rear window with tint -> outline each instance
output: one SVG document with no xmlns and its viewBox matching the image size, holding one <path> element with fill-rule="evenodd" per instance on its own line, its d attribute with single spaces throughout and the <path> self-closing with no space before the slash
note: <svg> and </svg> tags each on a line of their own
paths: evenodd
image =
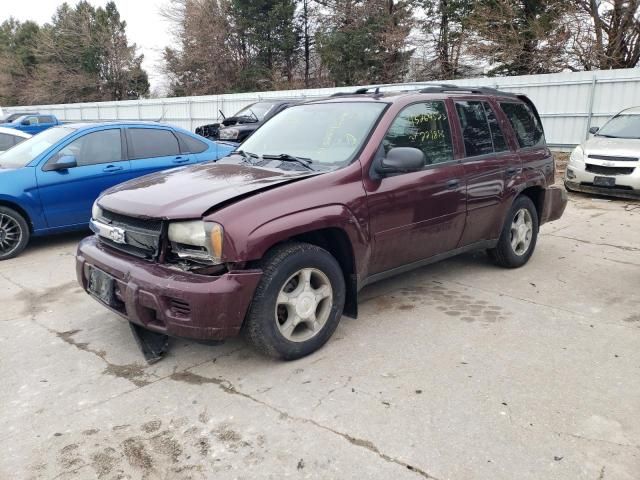
<svg viewBox="0 0 640 480">
<path fill-rule="evenodd" d="M 489 103 L 483 101 L 483 104 L 492 135 L 495 153 L 503 152 L 509 150 L 503 133 L 499 124 L 498 118 Z"/>
<path fill-rule="evenodd" d="M 129 128 L 129 143 L 130 159 L 136 159 L 151 158 L 167 156 L 179 155 L 180 151 L 178 141 L 174 134 L 169 130 L 146 128 Z"/>
<path fill-rule="evenodd" d="M 512 126 L 521 148 L 540 146 L 544 144 L 544 133 L 541 125 L 538 119 L 527 105 L 523 103 L 505 102 L 501 102 L 500 105 Z"/>
<path fill-rule="evenodd" d="M 179 139 L 181 144 L 182 149 L 182 153 L 192 153 L 197 154 L 205 151 L 209 147 L 206 143 L 180 132 L 175 132 Z"/>
<path fill-rule="evenodd" d="M 461 125 L 466 154 L 469 157 L 490 154 L 494 152 L 491 130 L 488 122 L 482 102 L 478 101 L 461 101 L 456 103 L 456 108 Z"/>
</svg>

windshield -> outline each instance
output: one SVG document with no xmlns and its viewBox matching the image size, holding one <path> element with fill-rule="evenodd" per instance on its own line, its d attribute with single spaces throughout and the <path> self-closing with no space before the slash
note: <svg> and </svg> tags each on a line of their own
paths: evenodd
<svg viewBox="0 0 640 480">
<path fill-rule="evenodd" d="M 311 160 L 314 167 L 319 166 L 332 167 L 344 165 L 351 161 L 361 147 L 379 116 L 387 104 L 380 102 L 341 102 L 339 103 L 321 103 L 300 105 L 291 107 L 269 120 L 243 143 L 241 149 L 261 156 L 286 154 Z"/>
<path fill-rule="evenodd" d="M 622 113 L 617 115 L 608 121 L 595 135 L 615 138 L 640 139 L 640 114 L 626 114 Z"/>
<path fill-rule="evenodd" d="M 256 119 L 259 121 L 263 120 L 264 118 L 275 105 L 274 103 L 268 102 L 259 102 L 248 106 L 238 112 L 233 116 L 240 117 L 257 117 Z"/>
<path fill-rule="evenodd" d="M 22 168 L 51 146 L 66 136 L 72 133 L 75 129 L 67 127 L 55 127 L 47 130 L 26 140 L 10 149 L 0 155 L 0 167 L 5 168 Z"/>
</svg>

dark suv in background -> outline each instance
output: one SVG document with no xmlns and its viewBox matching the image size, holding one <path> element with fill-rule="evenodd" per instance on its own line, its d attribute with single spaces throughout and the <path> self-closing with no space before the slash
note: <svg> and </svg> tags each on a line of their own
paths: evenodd
<svg viewBox="0 0 640 480">
<path fill-rule="evenodd" d="M 195 129 L 195 133 L 211 140 L 222 140 L 236 143 L 240 143 L 264 123 L 276 115 L 296 102 L 292 100 L 268 100 L 254 103 L 244 108 L 231 117 L 227 117 L 220 123 L 215 123 L 201 126 Z"/>
<path fill-rule="evenodd" d="M 242 332 L 260 351 L 288 360 L 306 355 L 321 347 L 334 332 L 342 315 L 357 316 L 358 291 L 369 283 L 471 250 L 485 249 L 497 264 L 509 268 L 523 266 L 534 252 L 540 224 L 560 218 L 566 205 L 566 192 L 554 186 L 554 159 L 546 145 L 540 119 L 532 102 L 527 97 L 494 90 L 444 86 L 387 95 L 368 91 L 294 105 L 268 121 L 234 153 L 218 162 L 149 176 L 114 187 L 97 199 L 91 223 L 96 235 L 82 241 L 77 252 L 77 276 L 84 289 L 117 314 L 127 319 L 144 339 L 166 339 L 166 335 L 216 341 Z"/>
</svg>

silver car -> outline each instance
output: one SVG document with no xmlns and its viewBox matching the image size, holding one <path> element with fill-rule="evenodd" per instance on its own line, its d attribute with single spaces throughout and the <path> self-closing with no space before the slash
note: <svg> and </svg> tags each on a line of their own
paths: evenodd
<svg viewBox="0 0 640 480">
<path fill-rule="evenodd" d="M 633 107 L 622 111 L 607 121 L 601 128 L 595 127 L 589 129 L 593 136 L 575 148 L 571 154 L 565 175 L 565 185 L 567 190 L 635 198 L 640 197 L 640 107 Z"/>
</svg>

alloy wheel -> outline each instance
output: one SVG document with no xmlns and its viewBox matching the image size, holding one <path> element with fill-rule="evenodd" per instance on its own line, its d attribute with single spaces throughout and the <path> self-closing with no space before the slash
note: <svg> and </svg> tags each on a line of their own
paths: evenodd
<svg viewBox="0 0 640 480">
<path fill-rule="evenodd" d="M 529 210 L 525 208 L 521 208 L 516 213 L 513 219 L 510 230 L 511 236 L 511 245 L 514 253 L 519 256 L 524 255 L 530 247 L 533 236 L 533 221 Z"/>
<path fill-rule="evenodd" d="M 6 214 L 0 213 L 0 254 L 7 255 L 14 251 L 19 245 L 22 238 L 22 228 L 16 219 Z"/>
<path fill-rule="evenodd" d="M 313 268 L 304 268 L 293 274 L 284 284 L 277 297 L 275 311 L 275 319 L 279 330 L 283 337 L 292 342 L 304 342 L 318 334 L 322 329 L 329 318 L 333 302 L 333 289 L 327 276 L 320 270 Z"/>
</svg>

